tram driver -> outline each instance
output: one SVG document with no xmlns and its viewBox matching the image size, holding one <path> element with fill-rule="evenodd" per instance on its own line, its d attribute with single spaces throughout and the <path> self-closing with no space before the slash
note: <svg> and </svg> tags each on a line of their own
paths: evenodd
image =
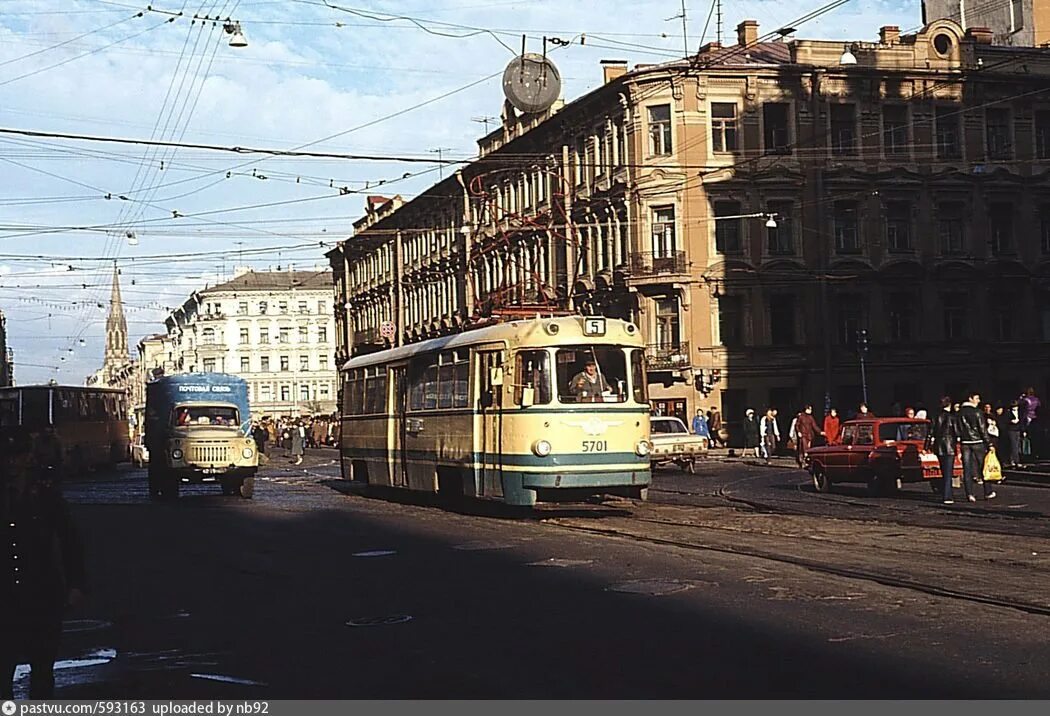
<svg viewBox="0 0 1050 716">
<path fill-rule="evenodd" d="M 584 370 L 576 374 L 570 384 L 570 393 L 575 397 L 577 402 L 603 402 L 603 394 L 611 389 L 605 379 L 598 371 L 596 362 L 594 358 L 588 358 L 585 362 Z"/>
</svg>

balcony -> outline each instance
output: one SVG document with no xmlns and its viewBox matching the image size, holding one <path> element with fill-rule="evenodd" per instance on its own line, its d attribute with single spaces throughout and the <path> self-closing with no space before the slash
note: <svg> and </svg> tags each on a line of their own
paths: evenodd
<svg viewBox="0 0 1050 716">
<path fill-rule="evenodd" d="M 646 356 L 647 366 L 650 371 L 657 370 L 678 370 L 688 367 L 690 363 L 689 342 L 681 342 L 677 345 L 668 343 L 646 345 Z"/>
<path fill-rule="evenodd" d="M 660 253 L 648 252 L 640 252 L 632 253 L 630 257 L 630 271 L 632 277 L 649 277 L 669 275 L 682 275 L 688 273 L 688 266 L 684 250 Z"/>
</svg>

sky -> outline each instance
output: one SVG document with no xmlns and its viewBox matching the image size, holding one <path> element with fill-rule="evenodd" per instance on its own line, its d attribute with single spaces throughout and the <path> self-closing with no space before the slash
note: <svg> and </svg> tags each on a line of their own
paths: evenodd
<svg viewBox="0 0 1050 716">
<path fill-rule="evenodd" d="M 601 84 L 600 59 L 628 60 L 630 64 L 670 61 L 685 54 L 679 0 L 286 0 L 0 0 L 0 130 L 19 130 L 242 147 L 363 155 L 381 159 L 305 158 L 30 137 L 0 131 L 0 310 L 5 312 L 17 383 L 80 383 L 101 366 L 112 271 L 119 266 L 132 355 L 140 337 L 164 331 L 163 318 L 193 292 L 231 276 L 236 267 L 324 269 L 326 250 L 349 235 L 368 194 L 414 196 L 438 179 L 437 158 L 466 159 L 476 155 L 476 140 L 497 122 L 502 105 L 500 75 L 526 38 L 527 51 L 541 51 L 543 36 L 570 42 L 550 52 L 563 77 L 563 98 L 568 102 Z M 874 41 L 882 24 L 915 30 L 921 21 L 918 1 L 853 0 L 803 25 L 794 22 L 823 2 L 722 1 L 724 44 L 735 43 L 735 27 L 743 19 L 758 19 L 761 33 L 792 24 L 800 37 Z M 686 38 L 691 49 L 716 36 L 710 1 L 686 0 Z M 238 21 L 249 43 L 244 48 L 229 47 L 230 35 L 212 17 Z"/>
</svg>

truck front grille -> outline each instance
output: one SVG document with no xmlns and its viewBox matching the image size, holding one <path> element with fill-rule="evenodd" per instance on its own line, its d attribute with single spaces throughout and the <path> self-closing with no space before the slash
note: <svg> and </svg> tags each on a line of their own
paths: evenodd
<svg viewBox="0 0 1050 716">
<path fill-rule="evenodd" d="M 224 444 L 218 445 L 195 445 L 190 450 L 189 461 L 194 464 L 213 463 L 226 464 L 229 462 L 228 455 L 228 446 Z"/>
</svg>

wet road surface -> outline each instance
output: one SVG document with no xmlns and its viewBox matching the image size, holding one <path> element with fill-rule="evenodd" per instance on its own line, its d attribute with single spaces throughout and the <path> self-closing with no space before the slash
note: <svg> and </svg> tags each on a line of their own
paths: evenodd
<svg viewBox="0 0 1050 716">
<path fill-rule="evenodd" d="M 625 501 L 545 508 L 531 518 L 516 519 L 484 505 L 442 506 L 425 499 L 390 501 L 364 495 L 339 480 L 333 451 L 319 451 L 299 467 L 277 458 L 259 477 L 254 501 L 221 496 L 218 486 L 190 487 L 176 503 L 150 503 L 143 471 L 128 468 L 70 483 L 65 491 L 88 544 L 92 591 L 86 606 L 69 615 L 58 676 L 61 698 L 482 698 L 953 697 L 1050 695 L 1050 583 L 1050 540 L 1045 536 L 1050 490 L 1003 487 L 1004 500 L 950 511 L 915 489 L 895 498 L 811 494 L 800 471 L 708 461 L 697 475 L 658 470 L 650 504 Z"/>
</svg>

